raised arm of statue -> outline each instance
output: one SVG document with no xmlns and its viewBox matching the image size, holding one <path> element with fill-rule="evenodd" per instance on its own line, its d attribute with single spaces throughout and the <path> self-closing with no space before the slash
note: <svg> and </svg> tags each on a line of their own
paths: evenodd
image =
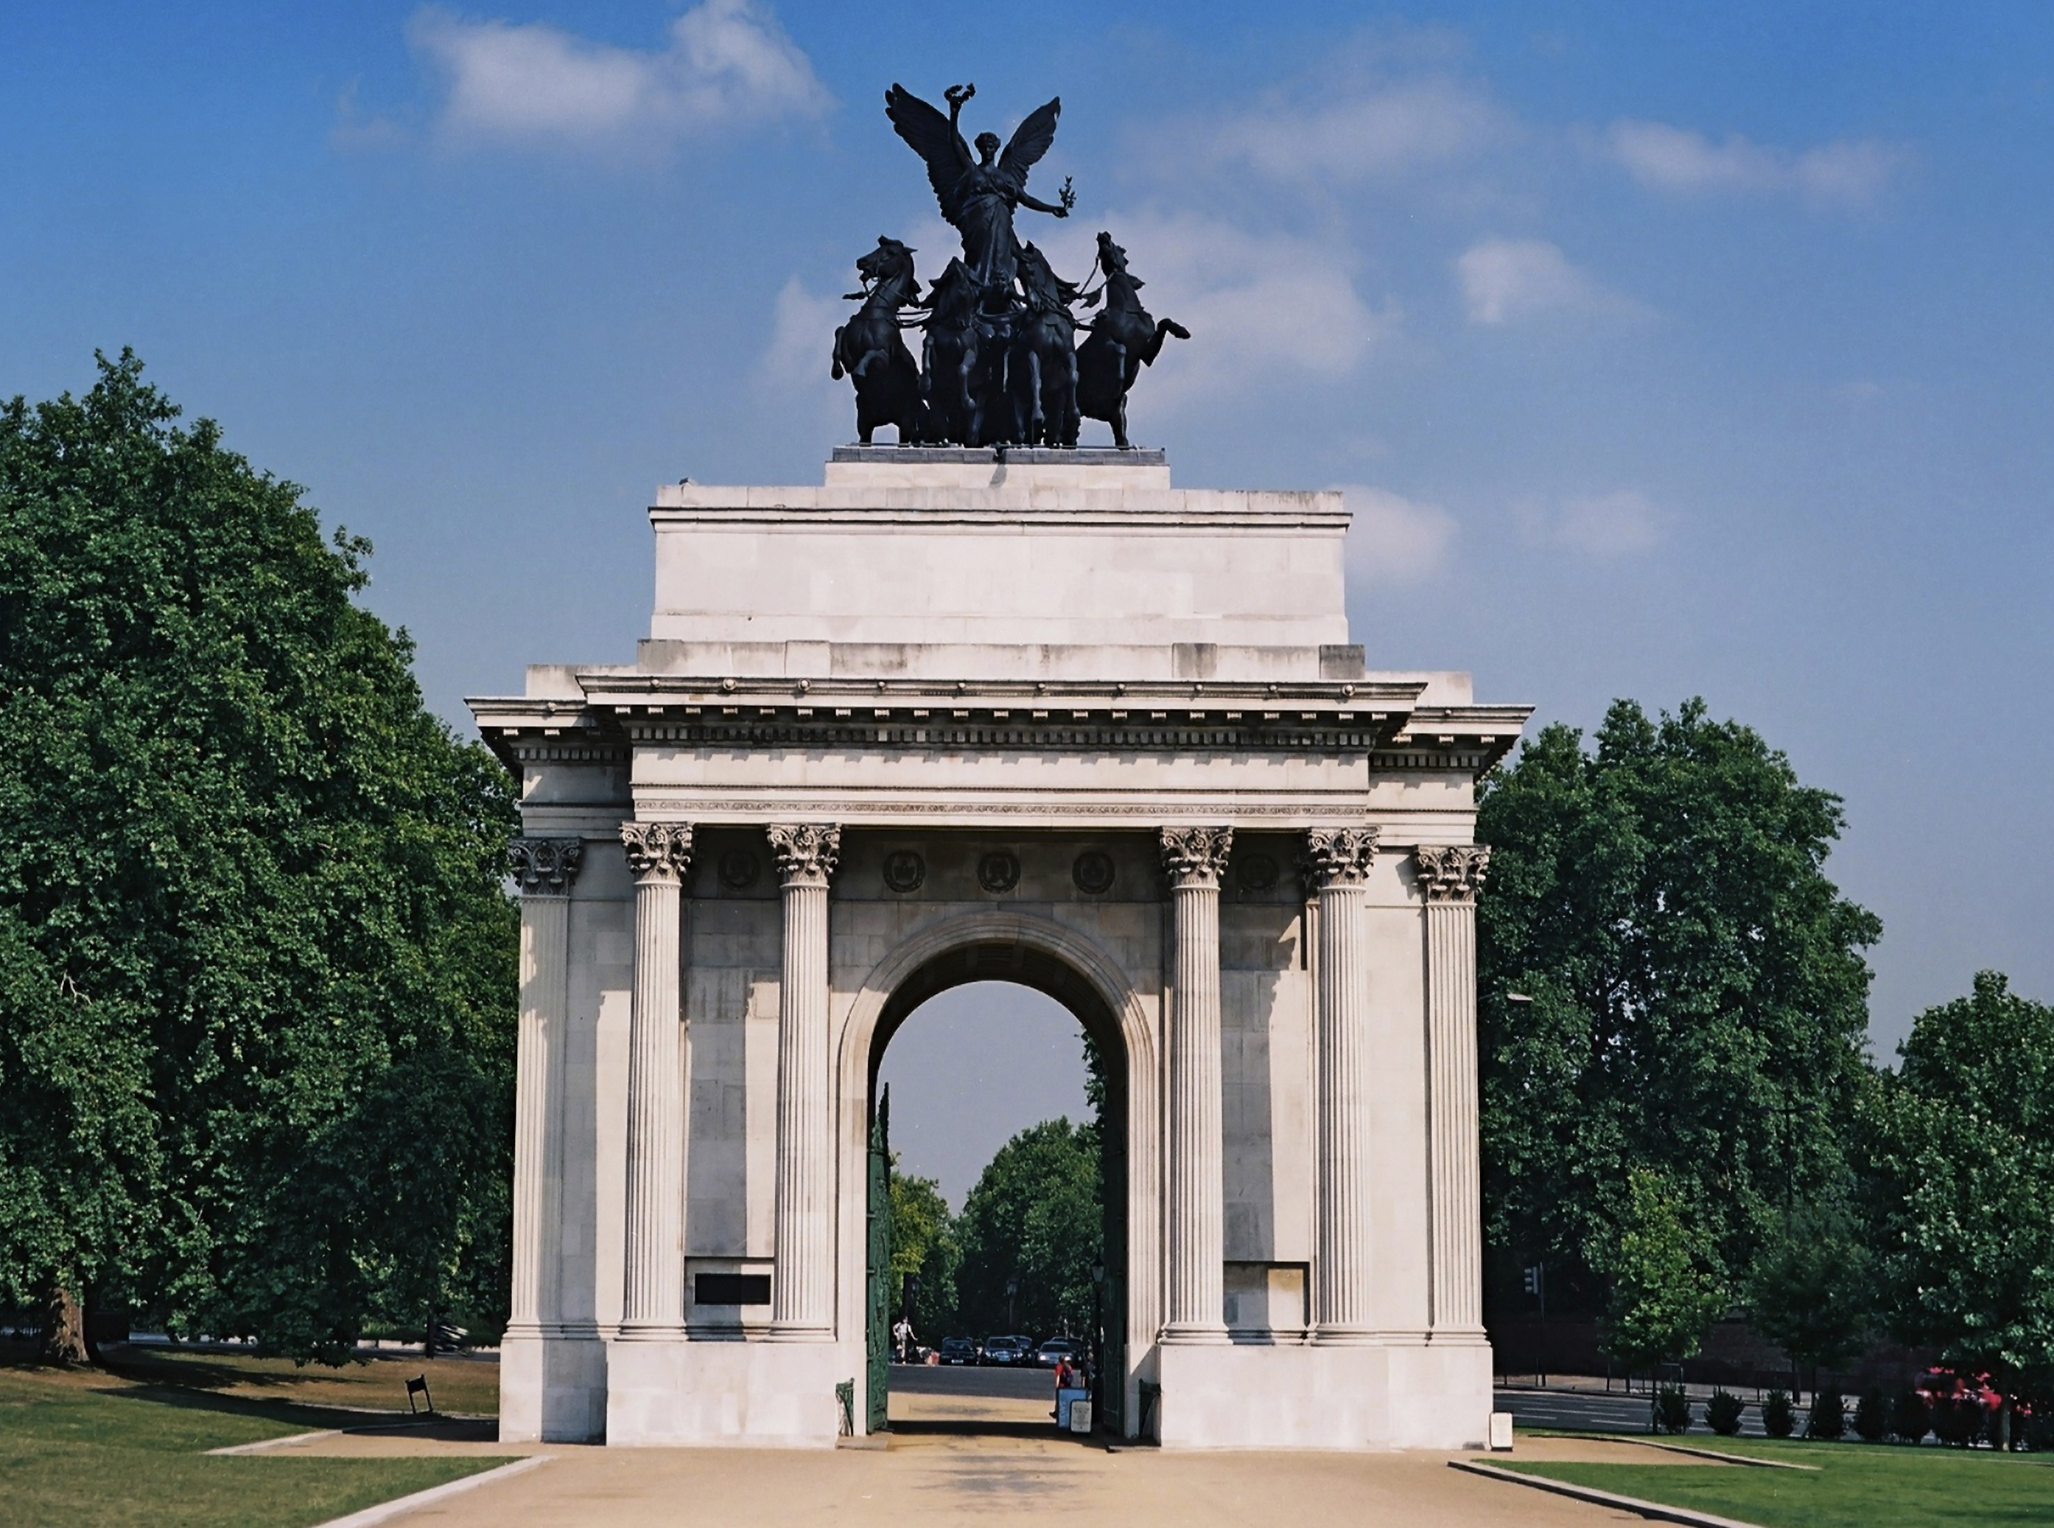
<svg viewBox="0 0 2054 1528">
<path fill-rule="evenodd" d="M 1043 202 L 1023 190 L 1015 194 L 1018 206 L 1066 219 L 1070 214 L 1070 205 L 1066 202 L 1051 204 Z"/>
</svg>

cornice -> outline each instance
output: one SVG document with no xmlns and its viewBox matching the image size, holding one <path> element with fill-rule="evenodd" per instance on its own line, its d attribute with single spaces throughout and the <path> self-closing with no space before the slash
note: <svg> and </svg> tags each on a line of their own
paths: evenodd
<svg viewBox="0 0 2054 1528">
<path fill-rule="evenodd" d="M 944 751 L 1360 753 L 1373 771 L 1450 771 L 1474 775 L 1489 769 L 1514 746 L 1531 708 L 1519 706 L 1424 707 L 1417 703 L 1425 685 L 1412 681 L 1146 681 L 1133 683 L 1007 680 L 775 679 L 610 673 L 582 674 L 583 697 L 479 698 L 470 702 L 485 740 L 510 768 L 547 763 L 623 765 L 634 748 L 817 749 L 862 751 Z"/>
</svg>

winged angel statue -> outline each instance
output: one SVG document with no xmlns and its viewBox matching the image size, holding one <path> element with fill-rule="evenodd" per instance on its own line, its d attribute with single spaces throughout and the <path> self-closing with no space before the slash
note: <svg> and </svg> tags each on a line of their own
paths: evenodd
<svg viewBox="0 0 2054 1528">
<path fill-rule="evenodd" d="M 951 86 L 944 94 L 950 109 L 946 118 L 932 105 L 895 83 L 886 94 L 886 113 L 897 133 L 924 161 L 943 216 L 961 235 L 966 267 L 985 294 L 985 309 L 995 312 L 1010 306 L 1020 247 L 1013 225 L 1014 208 L 1021 206 L 1064 219 L 1076 200 L 1067 180 L 1056 204 L 1045 203 L 1026 192 L 1028 173 L 1052 146 L 1060 113 L 1060 97 L 1029 114 L 1000 154 L 1000 139 L 989 131 L 978 134 L 974 158 L 958 126 L 962 107 L 975 93 L 974 85 Z"/>
<path fill-rule="evenodd" d="M 901 444 L 1076 447 L 1081 417 L 1110 422 L 1118 448 L 1127 449 L 1125 398 L 1143 366 L 1154 363 L 1166 334 L 1188 339 L 1183 326 L 1150 317 L 1135 295 L 1142 283 L 1127 273 L 1123 250 L 1100 234 L 1099 288 L 1088 292 L 1056 276 L 1043 252 L 1017 238 L 1013 214 L 1022 207 L 1059 218 L 1070 216 L 1076 197 L 1067 178 L 1052 205 L 1027 193 L 1027 175 L 1053 144 L 1060 111 L 1059 98 L 1030 113 L 1003 149 L 994 133 L 979 133 L 973 151 L 960 132 L 960 114 L 975 87 L 954 85 L 945 93 L 948 115 L 895 84 L 886 94 L 886 114 L 899 136 L 921 156 L 944 217 L 961 235 L 962 252 L 922 295 L 909 246 L 888 237 L 856 263 L 863 290 L 847 295 L 863 307 L 836 331 L 832 375 L 855 383 L 859 440 L 868 445 L 877 426 L 895 426 Z M 904 342 L 904 329 L 925 331 L 919 366 Z M 1095 307 L 1103 298 L 1106 308 L 1090 324 L 1076 320 L 1073 304 Z"/>
</svg>

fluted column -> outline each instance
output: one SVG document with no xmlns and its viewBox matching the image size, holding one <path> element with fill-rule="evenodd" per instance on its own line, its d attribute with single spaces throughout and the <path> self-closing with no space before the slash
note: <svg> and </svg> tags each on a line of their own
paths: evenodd
<svg viewBox="0 0 2054 1528">
<path fill-rule="evenodd" d="M 532 1336 L 561 1317 L 558 1287 L 565 1029 L 568 1021 L 568 912 L 571 887 L 581 860 L 582 844 L 577 838 L 520 838 L 510 844 L 510 867 L 521 897 L 513 1229 L 509 1335 Z"/>
<path fill-rule="evenodd" d="M 780 871 L 783 907 L 783 940 L 779 1016 L 777 1158 L 771 1336 L 783 1340 L 825 1340 L 832 1337 L 834 1300 L 833 1219 L 834 1178 L 828 1035 L 828 887 L 838 854 L 839 828 L 832 825 L 771 826 L 767 833 Z"/>
<path fill-rule="evenodd" d="M 1366 919 L 1367 885 L 1379 835 L 1375 828 L 1313 829 L 1307 836 L 1305 871 L 1317 899 L 1316 1129 L 1318 1157 L 1312 1304 L 1313 1340 L 1327 1344 L 1365 1341 L 1371 1333 L 1371 1185 L 1370 980 Z"/>
<path fill-rule="evenodd" d="M 1485 878 L 1490 852 L 1486 846 L 1421 846 L 1415 850 L 1419 881 L 1425 901 L 1428 1028 L 1431 1255 L 1431 1321 L 1435 1340 L 1468 1337 L 1481 1341 L 1481 1255 L 1475 923 L 1475 898 Z"/>
<path fill-rule="evenodd" d="M 681 888 L 692 850 L 692 828 L 688 824 L 627 822 L 621 828 L 630 869 L 636 875 L 635 956 L 629 1050 L 624 1296 L 621 1335 L 625 1340 L 683 1335 L 684 1278 L 683 1259 L 684 1108 L 681 1040 L 680 945 Z"/>
<path fill-rule="evenodd" d="M 1163 828 L 1161 835 L 1163 862 L 1171 889 L 1174 929 L 1172 1008 L 1168 1027 L 1167 1152 L 1167 1300 L 1163 1342 L 1224 1342 L 1222 1100 L 1218 889 L 1231 846 L 1231 827 Z"/>
</svg>

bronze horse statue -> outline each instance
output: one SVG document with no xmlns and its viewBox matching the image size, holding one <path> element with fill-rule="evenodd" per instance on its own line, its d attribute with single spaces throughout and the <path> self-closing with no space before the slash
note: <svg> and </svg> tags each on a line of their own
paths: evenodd
<svg viewBox="0 0 2054 1528">
<path fill-rule="evenodd" d="M 831 375 L 837 381 L 847 374 L 856 390 L 858 435 L 861 443 L 870 445 L 875 427 L 886 424 L 896 425 L 901 443 L 913 443 L 921 438 L 921 381 L 912 356 L 901 335 L 900 309 L 919 301 L 920 289 L 912 258 L 914 251 L 898 240 L 880 236 L 877 247 L 856 262 L 863 290 L 846 296 L 864 305 L 847 323 L 836 330 Z"/>
<path fill-rule="evenodd" d="M 986 380 L 980 368 L 987 363 L 980 350 L 980 327 L 976 318 L 984 289 L 961 259 L 952 257 L 946 270 L 930 284 L 922 359 L 921 387 L 925 408 L 922 435 L 926 441 L 974 446 L 984 444 Z"/>
<path fill-rule="evenodd" d="M 1144 283 L 1128 273 L 1125 250 L 1114 243 L 1108 231 L 1098 233 L 1098 266 L 1105 280 L 1101 292 L 1085 296 L 1087 306 L 1104 297 L 1104 309 L 1088 326 L 1090 333 L 1077 354 L 1076 406 L 1083 416 L 1104 421 L 1111 425 L 1117 449 L 1131 449 L 1126 426 L 1126 399 L 1143 366 L 1152 364 L 1161 350 L 1166 335 L 1188 340 L 1190 331 L 1170 319 L 1153 320 L 1136 295 Z"/>
<path fill-rule="evenodd" d="M 1081 296 L 1079 289 L 1057 276 L 1040 250 L 1031 241 L 1022 246 L 1017 259 L 1017 273 L 1026 304 L 1016 317 L 1006 363 L 1014 417 L 1013 441 L 1022 445 L 1067 448 L 1076 446 L 1080 423 L 1078 404 L 1078 357 L 1075 347 L 1076 322 L 1070 308 Z"/>
</svg>

